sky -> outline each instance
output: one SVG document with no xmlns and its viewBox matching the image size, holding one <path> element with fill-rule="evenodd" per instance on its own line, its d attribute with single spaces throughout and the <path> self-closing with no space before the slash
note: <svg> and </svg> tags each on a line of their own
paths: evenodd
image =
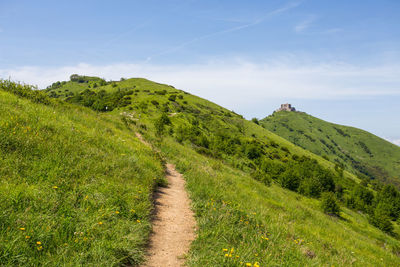
<svg viewBox="0 0 400 267">
<path fill-rule="evenodd" d="M 262 118 L 269 115 L 283 103 L 289 102 L 299 110 L 328 121 L 361 128 L 400 145 L 400 8 L 399 0 L 254 0 L 250 1 L 238 0 L 141 0 L 108 0 L 53 1 L 47 0 L 0 0 L 0 77 L 31 84 L 44 88 L 57 80 L 68 80 L 70 74 L 93 75 L 112 80 L 134 77 L 142 77 L 155 81 L 169 84 L 207 99 L 243 115 L 247 118 Z"/>
</svg>

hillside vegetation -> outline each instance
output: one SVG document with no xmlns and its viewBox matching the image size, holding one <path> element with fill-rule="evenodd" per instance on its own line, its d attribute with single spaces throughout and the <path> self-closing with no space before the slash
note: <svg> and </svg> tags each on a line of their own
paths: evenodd
<svg viewBox="0 0 400 267">
<path fill-rule="evenodd" d="M 285 138 L 291 142 L 321 156 L 325 157 L 331 161 L 336 163 L 360 177 L 368 180 L 377 180 L 389 184 L 394 184 L 399 187 L 400 185 L 400 147 L 395 145 L 368 132 L 355 128 L 335 124 L 324 121 L 302 112 L 291 112 L 281 111 L 273 114 L 260 121 L 260 124 L 267 129 Z"/>
<path fill-rule="evenodd" d="M 142 232 L 133 228 L 131 234 L 140 234 L 144 236 L 125 239 L 129 232 L 104 240 L 117 247 L 128 243 L 119 244 L 118 240 L 129 242 L 139 241 L 132 248 L 139 253 L 127 255 L 127 249 L 118 257 L 113 253 L 114 264 L 127 265 L 127 258 L 132 263 L 140 262 L 148 229 L 149 195 L 155 183 L 162 183 L 160 176 L 162 168 L 159 158 L 137 142 L 134 132 L 139 132 L 160 151 L 161 155 L 176 165 L 178 170 L 184 175 L 198 225 L 197 238 L 193 243 L 187 259 L 188 266 L 350 266 L 398 266 L 400 253 L 399 230 L 396 220 L 399 214 L 400 195 L 393 187 L 386 187 L 379 191 L 373 191 L 356 177 L 333 163 L 299 147 L 235 113 L 210 102 L 170 86 L 156 83 L 143 79 L 134 79 L 106 82 L 101 85 L 91 77 L 75 76 L 69 81 L 57 83 L 57 88 L 50 87 L 44 91 L 52 97 L 47 105 L 35 104 L 36 92 L 20 93 L 16 90 L 2 89 L 31 100 L 24 100 L 3 91 L 9 109 L 19 111 L 13 104 L 16 100 L 45 111 L 40 117 L 67 117 L 70 121 L 56 120 L 55 124 L 72 126 L 77 122 L 84 137 L 87 132 L 109 144 L 109 154 L 117 146 L 129 146 L 128 154 L 120 151 L 114 156 L 122 160 L 130 153 L 143 153 L 143 159 L 125 180 L 136 185 L 141 172 L 151 174 L 148 183 L 133 187 L 143 193 L 143 217 L 126 220 L 132 227 L 144 225 Z M 87 262 L 105 266 L 110 263 L 97 257 L 93 250 L 88 250 L 85 258 Z M 85 143 L 77 143 L 76 147 L 82 157 L 88 153 L 83 146 L 91 143 L 89 138 Z M 22 239 L 12 249 L 17 255 L 26 240 Z M 21 174 L 16 174 L 13 180 L 16 185 L 25 183 Z M 23 203 L 21 210 L 14 213 L 23 218 L 23 211 L 29 207 L 29 203 Z M 137 157 L 130 157 L 123 164 L 138 164 Z M 14 258 L 5 254 L 0 260 L 6 264 Z M 106 169 L 113 174 L 117 171 L 119 165 L 115 164 Z M 2 204 L 12 210 L 14 201 L 6 200 Z M 97 184 L 97 175 L 90 180 L 82 180 L 82 187 L 89 181 Z M 55 257 L 54 262 L 61 263 L 68 262 L 66 258 Z M 109 164 L 105 158 L 98 158 L 100 166 Z M 48 239 L 60 246 L 63 240 L 56 240 L 52 236 Z M 77 166 L 89 175 L 95 168 L 95 163 L 92 170 Z M 32 179 L 28 184 L 36 185 L 41 179 Z M 110 127 L 112 133 L 101 131 L 102 127 Z M 124 188 L 124 193 L 137 192 L 128 187 Z M 7 228 L 0 225 L 2 239 Z M 57 141 L 41 144 L 50 148 Z M 32 254 L 38 262 L 42 254 Z M 98 227 L 98 217 L 93 220 L 93 225 Z M 113 216 L 119 207 L 111 207 Z M 101 178 L 103 170 L 95 169 Z M 16 224 L 12 230 L 21 233 Z M 63 131 L 64 136 L 69 136 L 71 132 Z M 75 211 L 75 207 L 69 206 L 68 211 Z M 110 181 L 114 181 L 115 175 L 110 175 Z M 30 159 L 22 157 L 21 163 Z M 101 189 L 94 187 L 92 193 Z M 7 151 L 5 158 L 11 157 Z M 109 235 L 114 230 L 109 228 Z M 154 162 L 147 161 L 152 157 Z"/>
<path fill-rule="evenodd" d="M 117 264 L 134 264 L 143 261 L 144 249 L 150 229 L 149 217 L 152 206 L 150 197 L 156 184 L 163 181 L 163 169 L 160 159 L 151 151 L 140 143 L 124 126 L 122 122 L 104 114 L 99 114 L 87 109 L 55 101 L 38 91 L 31 91 L 30 87 L 18 85 L 3 80 L 0 84 L 0 266 L 111 266 Z"/>
</svg>

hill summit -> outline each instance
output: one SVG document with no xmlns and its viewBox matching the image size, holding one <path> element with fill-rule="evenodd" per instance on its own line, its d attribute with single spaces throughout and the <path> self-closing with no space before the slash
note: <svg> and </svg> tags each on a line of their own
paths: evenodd
<svg viewBox="0 0 400 267">
<path fill-rule="evenodd" d="M 296 111 L 295 107 L 292 107 L 292 105 L 288 103 L 284 104 L 281 104 L 281 107 L 280 108 L 276 110 L 276 112 L 283 111 Z"/>
</svg>

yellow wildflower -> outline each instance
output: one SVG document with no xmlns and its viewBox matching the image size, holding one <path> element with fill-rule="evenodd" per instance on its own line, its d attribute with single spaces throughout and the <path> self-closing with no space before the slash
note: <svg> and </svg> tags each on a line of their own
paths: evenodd
<svg viewBox="0 0 400 267">
<path fill-rule="evenodd" d="M 31 237 L 29 236 L 25 236 L 26 239 L 29 239 Z"/>
<path fill-rule="evenodd" d="M 230 254 L 225 254 L 225 257 L 228 257 L 229 255 Z"/>
<path fill-rule="evenodd" d="M 42 243 L 39 241 L 36 242 L 37 245 L 41 245 Z"/>
<path fill-rule="evenodd" d="M 51 188 L 55 189 L 58 189 L 58 186 L 54 186 Z"/>
<path fill-rule="evenodd" d="M 104 223 L 100 221 L 100 222 L 97 223 L 100 225 L 102 225 Z"/>
<path fill-rule="evenodd" d="M 246 266 L 250 266 L 251 267 L 253 265 L 250 263 L 246 263 Z"/>
<path fill-rule="evenodd" d="M 139 223 L 142 221 L 138 220 L 136 221 Z"/>
<path fill-rule="evenodd" d="M 25 228 L 22 227 L 18 229 L 22 230 L 20 231 L 25 231 Z"/>
<path fill-rule="evenodd" d="M 115 211 L 116 214 L 119 214 L 119 211 Z"/>
<path fill-rule="evenodd" d="M 38 252 L 39 251 L 43 249 L 43 248 L 44 247 L 40 246 L 38 247 L 37 248 Z"/>
</svg>

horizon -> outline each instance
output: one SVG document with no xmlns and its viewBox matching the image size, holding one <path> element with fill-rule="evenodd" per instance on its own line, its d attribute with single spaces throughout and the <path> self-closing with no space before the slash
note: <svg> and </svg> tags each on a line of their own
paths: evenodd
<svg viewBox="0 0 400 267">
<path fill-rule="evenodd" d="M 67 1 L 7 1 L 0 2 L 0 77 L 36 85 L 43 88 L 59 80 L 66 80 L 73 73 L 110 79 L 141 77 L 157 82 L 169 84 L 204 98 L 243 115 L 248 119 L 266 117 L 283 103 L 290 103 L 299 110 L 327 121 L 363 129 L 400 146 L 400 124 L 392 123 L 398 120 L 400 96 L 400 34 L 398 13 L 400 9 L 400 3 L 396 1 L 338 1 L 322 4 L 318 1 L 254 1 L 245 4 L 238 1 L 145 1 L 114 1 L 110 3 Z"/>
</svg>

